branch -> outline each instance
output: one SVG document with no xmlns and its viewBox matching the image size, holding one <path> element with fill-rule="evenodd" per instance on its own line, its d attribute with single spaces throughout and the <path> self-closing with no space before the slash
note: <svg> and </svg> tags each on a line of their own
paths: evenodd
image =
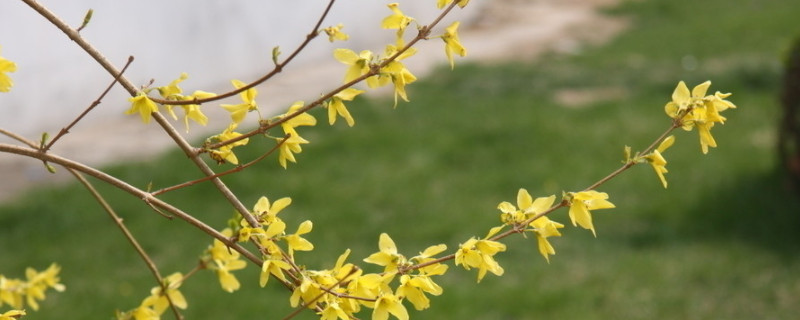
<svg viewBox="0 0 800 320">
<path fill-rule="evenodd" d="M 125 237 L 131 244 L 142 259 L 155 278 L 157 283 L 161 286 L 163 292 L 167 292 L 167 286 L 159 272 L 157 267 L 153 261 L 141 246 L 129 230 L 123 223 L 123 219 L 119 217 L 113 209 L 104 198 L 85 177 L 75 170 L 69 167 L 65 167 L 67 171 L 74 175 L 77 180 L 86 188 L 109 215 L 114 223 L 119 227 Z M 178 310 L 172 302 L 170 297 L 167 294 L 167 298 L 170 303 L 170 306 L 177 320 L 183 318 Z"/>
<path fill-rule="evenodd" d="M 272 148 L 257 158 L 243 165 L 240 165 L 226 171 L 202 178 L 186 182 L 180 184 L 165 188 L 161 189 L 151 193 L 151 195 L 156 196 L 164 193 L 193 185 L 202 182 L 240 171 L 262 160 L 271 154 L 287 141 L 287 139 L 292 135 L 288 134 Z"/>
<path fill-rule="evenodd" d="M 64 158 L 51 153 L 42 153 L 36 148 L 29 148 L 12 145 L 4 143 L 0 143 L 0 152 L 16 154 L 54 163 L 67 168 L 70 168 L 96 178 L 117 188 L 154 205 L 174 215 L 216 239 L 221 241 L 228 246 L 239 252 L 260 267 L 264 262 L 252 253 L 205 223 L 195 218 L 191 215 L 159 199 L 154 197 L 149 193 L 133 186 L 124 181 L 81 163 Z"/>
<path fill-rule="evenodd" d="M 121 72 L 117 71 L 116 67 L 112 64 L 79 34 L 63 21 L 54 14 L 34 0 L 22 0 L 67 35 L 72 40 L 77 44 L 109 73 L 113 76 L 118 78 L 119 83 L 126 89 L 131 96 L 136 96 L 138 89 L 128 79 L 121 75 Z M 161 126 L 174 141 L 205 175 L 212 176 L 215 174 L 211 168 L 197 156 L 193 148 L 169 123 L 160 113 L 154 112 L 152 115 Z M 241 202 L 219 178 L 213 178 L 212 182 L 223 195 L 242 216 L 254 227 L 260 226 L 257 221 L 246 207 Z"/>
<path fill-rule="evenodd" d="M 60 131 L 47 145 L 42 148 L 42 152 L 47 152 L 54 144 L 58 140 L 63 136 L 68 133 L 70 129 L 74 126 L 86 115 L 98 105 L 102 102 L 101 101 L 107 94 L 110 90 L 119 80 L 122 75 L 127 69 L 134 60 L 134 56 L 129 56 L 128 60 L 118 75 L 114 79 L 110 85 L 106 88 L 96 100 L 75 119 L 68 125 L 60 130 Z"/>
<path fill-rule="evenodd" d="M 167 105 L 184 105 L 199 104 L 216 101 L 236 95 L 244 91 L 254 87 L 268 80 L 277 74 L 281 72 L 283 68 L 291 62 L 312 40 L 318 36 L 320 26 L 328 14 L 332 6 L 336 0 L 330 0 L 323 13 L 318 20 L 311 32 L 306 35 L 306 39 L 282 62 L 276 64 L 272 71 L 258 79 L 240 88 L 218 95 L 204 99 L 184 100 L 170 100 L 154 98 L 150 99 L 157 103 Z"/>
</svg>

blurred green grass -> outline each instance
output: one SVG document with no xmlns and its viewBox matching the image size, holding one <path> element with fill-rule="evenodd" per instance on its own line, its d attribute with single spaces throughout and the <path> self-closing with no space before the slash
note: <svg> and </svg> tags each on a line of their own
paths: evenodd
<svg viewBox="0 0 800 320">
<path fill-rule="evenodd" d="M 426 312 L 412 312 L 412 318 L 513 319 L 555 318 L 606 319 L 714 319 L 791 318 L 800 312 L 799 254 L 800 200 L 786 188 L 775 158 L 775 124 L 780 114 L 777 104 L 782 53 L 800 32 L 794 23 L 800 4 L 778 1 L 679 1 L 626 2 L 608 12 L 632 18 L 631 29 L 608 44 L 571 55 L 553 54 L 533 62 L 510 62 L 498 65 L 458 65 L 454 72 L 444 69 L 408 88 L 412 103 L 402 103 L 394 111 L 385 99 L 363 99 L 348 105 L 357 122 L 355 128 L 322 125 L 301 132 L 311 142 L 288 171 L 278 167 L 274 158 L 225 180 L 249 207 L 263 194 L 273 199 L 290 195 L 294 202 L 282 215 L 292 226 L 309 218 L 316 226 L 308 237 L 316 246 L 315 252 L 296 254 L 309 268 L 328 268 L 345 248 L 352 248 L 351 261 L 359 261 L 377 249 L 378 234 L 388 231 L 404 254 L 413 255 L 431 244 L 444 243 L 452 249 L 471 236 L 481 236 L 498 221 L 496 204 L 513 200 L 519 187 L 527 188 L 535 197 L 584 188 L 618 166 L 624 144 L 641 150 L 669 124 L 662 109 L 679 79 L 692 86 L 710 78 L 713 90 L 735 93 L 730 99 L 740 107 L 725 114 L 729 122 L 712 130 L 719 147 L 702 156 L 696 132 L 676 132 L 677 144 L 667 151 L 669 189 L 663 190 L 650 167 L 640 166 L 601 187 L 619 208 L 595 213 L 596 239 L 589 232 L 569 226 L 553 242 L 557 252 L 548 265 L 540 256 L 532 239 L 510 238 L 508 251 L 497 257 L 506 270 L 505 277 L 489 276 L 475 285 L 475 273 L 454 267 L 439 281 L 445 291 Z M 134 308 L 154 284 L 147 270 L 103 212 L 79 186 L 37 190 L 0 209 L 0 273 L 19 278 L 27 265 L 42 269 L 52 262 L 60 263 L 67 292 L 50 294 L 41 309 L 25 319 L 76 318 L 110 318 L 114 310 Z M 102 185 L 102 190 L 165 273 L 190 270 L 209 241 L 183 222 L 162 219 L 137 200 Z M 258 289 L 256 267 L 236 273 L 245 286 L 233 295 L 221 292 L 212 274 L 203 273 L 185 285 L 189 318 L 279 318 L 289 313 L 287 291 L 274 285 Z M 151 181 L 159 188 L 199 176 L 179 153 L 173 153 L 142 163 L 129 163 L 108 168 L 109 172 L 144 188 Z M 222 229 L 232 210 L 211 187 L 202 184 L 163 196 L 167 200 Z M 559 94 L 589 92 L 598 88 L 622 93 L 584 105 L 566 106 L 558 100 Z M 565 211 L 554 213 L 551 218 L 568 224 Z M 240 152 L 239 159 L 253 159 L 258 150 Z M 314 113 L 324 124 L 325 113 Z M 297 318 L 315 318 L 309 312 Z"/>
</svg>

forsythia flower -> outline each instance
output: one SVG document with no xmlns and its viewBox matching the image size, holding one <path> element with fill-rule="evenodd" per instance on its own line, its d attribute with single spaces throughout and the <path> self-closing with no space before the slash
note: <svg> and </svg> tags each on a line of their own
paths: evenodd
<svg viewBox="0 0 800 320">
<path fill-rule="evenodd" d="M 553 236 L 562 236 L 557 229 L 565 227 L 563 224 L 550 220 L 547 216 L 542 216 L 530 223 L 530 224 L 537 237 L 538 248 L 543 257 L 549 262 L 549 255 L 555 255 L 555 250 L 547 239 L 547 238 Z"/>
<path fill-rule="evenodd" d="M 444 8 L 444 6 L 453 2 L 455 0 L 437 0 L 437 7 L 440 9 Z M 469 0 L 458 0 L 457 5 L 462 8 L 466 6 L 469 2 Z"/>
<path fill-rule="evenodd" d="M 0 315 L 0 320 L 16 320 L 22 318 L 22 316 L 26 315 L 26 312 L 23 310 L 11 310 L 1 314 Z"/>
<path fill-rule="evenodd" d="M 196 99 L 204 99 L 216 96 L 216 94 L 198 90 L 189 96 L 182 95 L 182 89 L 177 85 L 189 77 L 186 73 L 182 73 L 179 78 L 173 81 L 167 86 L 158 87 L 157 89 L 162 97 L 167 100 L 180 101 L 192 101 Z M 199 105 L 193 104 L 189 105 L 180 105 L 184 111 L 184 115 L 183 120 L 186 127 L 186 132 L 189 133 L 189 118 L 200 124 L 205 126 L 209 120 L 201 111 Z M 167 104 L 166 107 L 168 112 L 172 118 L 176 120 L 178 119 L 173 110 L 174 105 Z"/>
<path fill-rule="evenodd" d="M 227 162 L 238 166 L 238 159 L 232 151 L 234 147 L 245 145 L 249 142 L 249 138 L 245 138 L 229 144 L 222 146 L 216 150 L 209 150 L 209 156 L 220 164 Z M 241 136 L 241 134 L 233 131 L 237 128 L 237 123 L 231 123 L 223 133 L 210 137 L 209 140 L 216 140 L 220 142 L 229 140 Z"/>
<path fill-rule="evenodd" d="M 649 154 L 643 157 L 653 168 L 657 174 L 664 188 L 667 188 L 667 182 L 664 176 L 664 174 L 668 172 L 666 168 L 667 161 L 663 158 L 662 153 L 673 144 L 675 139 L 674 136 L 669 136 L 663 140 L 656 150 Z"/>
<path fill-rule="evenodd" d="M 349 36 L 341 31 L 342 27 L 343 29 L 343 24 L 338 24 L 337 26 L 333 26 L 323 29 L 324 32 L 328 35 L 329 39 L 330 42 L 334 42 L 335 40 L 339 40 L 344 41 L 349 39 Z"/>
<path fill-rule="evenodd" d="M 367 80 L 369 86 L 373 88 L 384 85 L 388 76 L 395 86 L 394 95 L 394 107 L 397 107 L 398 96 L 407 102 L 409 101 L 405 90 L 405 85 L 413 82 L 417 79 L 400 61 L 415 54 L 417 50 L 414 48 L 410 48 L 397 56 L 394 60 L 388 63 L 382 68 L 380 70 L 380 74 L 376 77 L 372 77 Z M 390 57 L 394 55 L 398 52 L 398 48 L 393 45 L 387 45 L 385 52 L 386 56 Z M 371 83 L 371 79 L 375 79 Z"/>
<path fill-rule="evenodd" d="M 511 225 L 521 223 L 530 219 L 551 208 L 555 199 L 554 195 L 547 197 L 540 197 L 534 200 L 530 195 L 526 189 L 522 188 L 518 191 L 517 202 L 519 209 L 508 202 L 503 202 L 498 205 L 498 209 L 502 211 L 501 220 L 506 224 Z M 545 216 L 541 216 L 529 223 L 531 230 L 536 234 L 539 251 L 549 263 L 549 255 L 555 254 L 555 250 L 546 238 L 553 236 L 562 236 L 557 229 L 565 227 L 561 224 L 551 220 Z"/>
<path fill-rule="evenodd" d="M 34 310 L 38 310 L 39 305 L 37 300 L 45 300 L 45 291 L 50 288 L 60 292 L 65 290 L 65 286 L 61 284 L 58 275 L 61 267 L 56 264 L 51 264 L 46 270 L 39 272 L 32 268 L 27 268 L 25 272 L 26 280 L 7 278 L 0 274 L 0 307 L 4 303 L 10 304 L 13 309 L 23 309 L 25 302 Z"/>
<path fill-rule="evenodd" d="M 269 258 L 264 260 L 262 267 L 262 271 L 260 275 L 259 285 L 262 287 L 266 286 L 271 275 L 272 275 L 285 282 L 286 280 L 283 270 L 288 270 L 292 269 L 290 264 L 282 260 Z"/>
<path fill-rule="evenodd" d="M 225 291 L 230 292 L 236 291 L 240 288 L 240 284 L 236 277 L 230 272 L 232 271 L 242 269 L 246 267 L 246 262 L 240 259 L 240 254 L 236 251 L 232 250 L 219 240 L 214 238 L 213 245 L 209 247 L 208 252 L 212 263 L 209 268 L 216 271 L 221 286 Z M 232 233 L 231 229 L 226 228 L 221 233 L 227 237 L 231 237 Z"/>
<path fill-rule="evenodd" d="M 16 72 L 16 65 L 15 63 L 4 58 L 0 55 L 0 92 L 8 92 L 13 85 L 12 79 L 4 73 L 11 72 Z"/>
<path fill-rule="evenodd" d="M 116 316 L 117 320 L 160 320 L 160 316 L 163 312 L 158 312 L 152 308 L 155 301 L 149 297 L 141 303 L 139 307 L 127 312 L 117 312 Z"/>
<path fill-rule="evenodd" d="M 277 216 L 277 214 L 290 205 L 292 201 L 290 197 L 283 197 L 271 203 L 267 197 L 261 196 L 253 208 L 253 213 L 257 218 L 260 223 L 267 225 L 271 224 L 277 220 L 281 220 Z M 246 225 L 246 220 L 242 219 L 241 224 Z"/>
<path fill-rule="evenodd" d="M 403 255 L 398 253 L 397 248 L 394 242 L 387 233 L 382 233 L 379 238 L 379 247 L 380 251 L 371 255 L 363 260 L 363 261 L 385 267 L 384 272 L 392 272 L 397 270 L 398 266 L 406 264 L 407 260 Z"/>
<path fill-rule="evenodd" d="M 358 95 L 364 92 L 364 91 L 352 88 L 347 88 L 336 94 L 332 98 L 325 106 L 328 108 L 328 112 L 329 124 L 332 125 L 336 122 L 337 114 L 346 120 L 347 124 L 351 127 L 356 123 L 342 101 L 351 101 Z"/>
<path fill-rule="evenodd" d="M 368 50 L 361 51 L 358 55 L 353 50 L 340 48 L 334 50 L 334 55 L 335 59 L 342 63 L 350 66 L 345 75 L 344 79 L 344 83 L 347 83 L 369 72 L 370 68 L 370 64 L 374 54 Z"/>
<path fill-rule="evenodd" d="M 283 138 L 275 138 L 279 142 L 283 141 L 283 142 L 279 149 L 279 162 L 282 167 L 286 169 L 287 167 L 287 160 L 296 163 L 294 153 L 298 153 L 302 152 L 301 144 L 306 144 L 310 142 L 300 136 L 295 129 L 297 126 L 312 126 L 316 125 L 316 119 L 311 115 L 304 112 L 282 123 L 281 126 L 285 134 L 290 136 L 285 142 Z M 304 101 L 296 101 L 289 109 L 286 114 L 279 117 L 284 118 L 300 110 L 304 105 Z"/>
<path fill-rule="evenodd" d="M 313 225 L 310 220 L 306 220 L 298 226 L 296 233 L 285 236 L 284 239 L 287 243 L 289 251 L 289 256 L 292 257 L 295 250 L 300 251 L 310 251 L 314 249 L 314 247 L 312 243 L 306 239 L 301 237 L 301 235 L 311 232 Z"/>
<path fill-rule="evenodd" d="M 731 95 L 730 93 L 725 94 L 717 92 L 713 95 L 705 95 L 712 82 L 708 81 L 694 87 L 690 93 L 685 83 L 681 80 L 672 95 L 672 100 L 665 105 L 665 112 L 672 118 L 677 120 L 683 129 L 689 131 L 696 127 L 700 136 L 701 149 L 704 154 L 708 152 L 708 147 L 716 147 L 716 143 L 710 132 L 711 128 L 718 122 L 723 124 L 726 119 L 718 113 L 731 108 L 737 108 L 734 104 L 724 99 Z"/>
<path fill-rule="evenodd" d="M 569 216 L 572 221 L 573 225 L 579 225 L 584 228 L 591 230 L 596 238 L 596 233 L 592 223 L 592 218 L 589 210 L 605 209 L 614 208 L 614 204 L 606 200 L 608 198 L 608 194 L 599 192 L 592 190 L 589 191 L 573 192 L 568 193 L 569 197 Z"/>
<path fill-rule="evenodd" d="M 519 209 L 512 204 L 505 201 L 499 204 L 497 208 L 502 212 L 501 219 L 506 224 L 520 223 L 550 208 L 555 199 L 554 195 L 547 197 L 541 197 L 534 200 L 533 199 L 526 189 L 522 188 L 518 191 L 517 200 L 517 205 Z"/>
<path fill-rule="evenodd" d="M 403 41 L 402 37 L 405 29 L 414 19 L 403 14 L 399 7 L 398 3 L 391 3 L 387 5 L 393 12 L 393 14 L 383 19 L 381 24 L 382 28 L 387 29 L 397 29 L 397 42 L 398 46 L 403 46 Z"/>
<path fill-rule="evenodd" d="M 394 294 L 388 293 L 379 296 L 375 302 L 372 316 L 372 320 L 384 320 L 388 319 L 390 314 L 401 320 L 408 320 L 409 316 L 406 309 L 402 304 L 401 298 Z"/>
<path fill-rule="evenodd" d="M 156 103 L 151 100 L 144 92 L 140 92 L 134 97 L 129 98 L 129 100 L 132 104 L 131 108 L 124 113 L 129 115 L 137 112 L 141 115 L 142 120 L 145 124 L 149 123 L 151 117 L 151 113 L 158 112 L 158 108 Z"/>
<path fill-rule="evenodd" d="M 232 121 L 238 124 L 243 120 L 248 112 L 258 110 L 258 106 L 255 100 L 258 92 L 255 88 L 250 88 L 240 93 L 240 97 L 243 103 L 235 105 L 224 104 L 220 106 L 230 112 Z M 234 80 L 230 81 L 236 89 L 243 88 L 246 84 L 239 80 Z"/>
<path fill-rule="evenodd" d="M 480 240 L 473 237 L 463 244 L 461 244 L 459 249 L 455 254 L 455 265 L 461 265 L 468 270 L 471 268 L 479 268 L 477 281 L 480 282 L 488 270 L 498 276 L 504 274 L 504 269 L 495 261 L 493 257 L 496 253 L 507 250 L 505 244 L 495 241 L 487 240 L 499 231 L 503 226 L 492 228 L 485 238 Z"/>
<path fill-rule="evenodd" d="M 467 53 L 465 48 L 461 44 L 458 36 L 457 29 L 459 25 L 458 20 L 445 29 L 445 33 L 441 37 L 445 43 L 445 52 L 452 70 L 454 67 L 453 53 L 457 54 L 462 57 L 466 56 Z"/>
<path fill-rule="evenodd" d="M 151 295 L 146 298 L 142 303 L 143 305 L 150 306 L 159 314 L 163 313 L 163 311 L 167 309 L 171 303 L 176 307 L 182 309 L 186 309 L 188 305 L 183 295 L 178 289 L 182 283 L 183 279 L 183 275 L 180 272 L 176 272 L 164 279 L 167 289 L 165 294 L 161 286 L 153 287 L 151 290 Z"/>
</svg>

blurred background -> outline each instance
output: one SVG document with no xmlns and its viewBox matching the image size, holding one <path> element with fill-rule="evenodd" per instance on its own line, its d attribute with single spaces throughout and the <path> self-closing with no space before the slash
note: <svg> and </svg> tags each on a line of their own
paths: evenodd
<svg viewBox="0 0 800 320">
<path fill-rule="evenodd" d="M 663 188 L 651 168 L 639 165 L 600 188 L 618 208 L 594 213 L 597 235 L 571 226 L 565 210 L 549 217 L 566 225 L 560 238 L 550 238 L 557 252 L 548 263 L 538 254 L 534 238 L 508 237 L 508 251 L 496 256 L 507 274 L 475 283 L 475 272 L 453 266 L 438 282 L 445 290 L 426 312 L 411 312 L 412 319 L 654 319 L 793 319 L 800 311 L 800 233 L 800 193 L 792 181 L 797 152 L 796 69 L 799 3 L 775 0 L 702 1 L 499 0 L 490 2 L 475 1 L 452 18 L 466 21 L 460 31 L 470 59 L 457 59 L 454 72 L 444 62 L 441 41 L 428 41 L 408 63 L 420 80 L 407 88 L 411 102 L 392 107 L 391 96 L 376 94 L 348 104 L 357 126 L 327 125 L 325 109 L 314 112 L 320 125 L 300 132 L 311 142 L 286 171 L 272 157 L 240 174 L 223 178 L 249 207 L 263 194 L 273 200 L 290 195 L 294 203 L 280 214 L 291 230 L 304 220 L 313 220 L 316 229 L 306 237 L 316 245 L 315 251 L 296 255 L 310 269 L 330 268 L 346 247 L 353 250 L 349 260 L 356 263 L 377 250 L 378 234 L 388 232 L 406 256 L 413 256 L 431 244 L 445 243 L 451 251 L 471 236 L 482 236 L 499 222 L 497 203 L 515 200 L 518 188 L 526 188 L 536 197 L 583 189 L 619 166 L 625 144 L 641 151 L 671 124 L 663 109 L 680 79 L 691 87 L 711 79 L 711 91 L 731 92 L 737 108 L 724 113 L 728 120 L 711 131 L 719 146 L 702 155 L 697 132 L 676 131 L 676 144 L 666 152 L 669 188 Z M 301 41 L 325 4 L 320 0 L 276 7 L 248 2 L 203 2 L 201 9 L 186 2 L 116 5 L 100 1 L 72 4 L 43 3 L 77 26 L 88 8 L 95 8 L 94 20 L 82 33 L 120 66 L 129 54 L 137 57 L 127 75 L 137 83 L 163 85 L 187 71 L 184 91 L 226 89 L 230 78 L 253 79 L 270 68 L 269 53 L 276 44 L 286 53 Z M 76 318 L 111 318 L 115 309 L 134 309 L 155 284 L 148 271 L 98 205 L 77 184 L 42 186 L 7 198 L 0 207 L 0 274 L 20 278 L 28 265 L 42 270 L 52 262 L 61 264 L 66 293 L 49 293 L 39 312 L 30 312 L 26 319 L 48 319 L 69 314 Z M 19 2 L 0 5 L 0 55 L 18 63 L 13 91 L 0 96 L 0 127 L 36 138 L 43 129 L 53 133 L 96 97 L 110 79 L 61 34 Z M 121 89 L 114 90 L 91 121 L 68 136 L 75 147 L 56 150 L 89 162 L 101 156 L 85 149 L 128 150 L 127 162 L 101 162 L 107 171 L 138 186 L 160 188 L 200 177 L 180 153 L 162 149 L 153 123 L 143 128 L 137 117 L 120 114 L 129 107 Z M 312 99 L 339 82 L 346 68 L 328 56 L 335 46 L 380 51 L 394 34 L 374 28 L 389 11 L 375 1 L 341 1 L 324 25 L 343 23 L 352 40 L 331 46 L 322 38 L 275 83 L 259 86 L 261 102 L 280 111 L 293 101 Z M 257 287 L 258 269 L 251 266 L 235 273 L 244 287 L 233 295 L 222 292 L 213 273 L 204 272 L 181 287 L 189 302 L 187 318 L 281 318 L 289 314 L 288 292 L 277 286 Z M 190 270 L 210 241 L 182 221 L 167 221 L 124 193 L 98 185 L 161 268 L 162 274 Z M 162 197 L 221 230 L 233 212 L 212 187 L 199 185 L 166 194 Z M 0 181 L 15 187 L 48 175 L 34 160 L 35 173 L 16 176 L 21 168 L 1 161 Z M 436 11 L 432 2 L 412 2 L 400 7 L 425 24 Z M 273 143 L 253 139 L 250 148 L 236 153 L 244 161 L 257 157 Z M 226 114 L 192 139 L 196 141 L 227 124 Z M 98 136 L 113 138 L 100 148 Z M 316 318 L 307 311 L 299 319 Z"/>
</svg>

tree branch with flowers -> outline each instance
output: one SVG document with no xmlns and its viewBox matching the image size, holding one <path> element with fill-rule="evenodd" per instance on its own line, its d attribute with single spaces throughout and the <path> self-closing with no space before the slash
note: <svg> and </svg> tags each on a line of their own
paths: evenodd
<svg viewBox="0 0 800 320">
<path fill-rule="evenodd" d="M 0 152 L 41 160 L 50 172 L 59 166 L 74 174 L 110 216 L 152 273 L 155 285 L 138 305 L 117 313 L 117 319 L 159 319 L 169 310 L 177 320 L 190 303 L 180 290 L 182 284 L 204 270 L 215 272 L 223 292 L 234 292 L 243 287 L 237 276 L 252 263 L 259 271 L 259 286 L 264 287 L 272 282 L 287 288 L 289 304 L 297 310 L 284 318 L 291 318 L 307 309 L 323 319 L 355 319 L 359 317 L 409 319 L 407 307 L 423 310 L 431 306 L 430 296 L 442 295 L 445 290 L 434 280 L 449 270 L 450 262 L 467 270 L 476 269 L 478 283 L 489 273 L 500 276 L 506 272 L 494 257 L 507 249 L 502 239 L 515 234 L 534 235 L 540 253 L 548 262 L 556 250 L 548 238 L 560 237 L 564 224 L 551 220 L 552 213 L 566 207 L 571 224 L 589 230 L 596 236 L 592 211 L 615 208 L 608 194 L 597 189 L 637 164 L 650 164 L 663 187 L 667 188 L 665 151 L 677 141 L 672 133 L 679 128 L 689 131 L 698 129 L 702 154 L 717 146 L 710 129 L 726 120 L 720 113 L 736 106 L 723 93 L 707 94 L 711 81 L 697 85 L 690 91 L 684 82 L 680 81 L 664 109 L 670 120 L 666 129 L 640 152 L 625 145 L 622 165 L 583 190 L 562 192 L 559 199 L 555 194 L 534 198 L 525 188 L 518 189 L 515 204 L 504 200 L 498 206 L 498 225 L 490 226 L 484 236 L 469 238 L 449 249 L 447 244 L 435 244 L 410 257 L 400 252 L 394 240 L 385 232 L 378 236 L 378 251 L 361 260 L 383 269 L 377 272 L 349 261 L 351 249 L 345 249 L 330 269 L 311 269 L 295 257 L 295 252 L 315 250 L 314 244 L 303 236 L 313 231 L 314 225 L 310 219 L 291 227 L 278 215 L 293 203 L 291 198 L 260 197 L 256 203 L 247 206 L 219 177 L 244 171 L 267 158 L 276 158 L 279 165 L 286 169 L 299 161 L 297 156 L 310 141 L 301 134 L 303 127 L 317 126 L 317 119 L 308 112 L 316 108 L 327 108 L 328 124 L 333 125 L 340 117 L 352 128 L 357 122 L 346 105 L 368 90 L 388 86 L 393 87 L 393 107 L 410 100 L 405 87 L 418 80 L 403 62 L 418 53 L 415 45 L 421 41 L 441 39 L 450 67 L 455 67 L 455 57 L 468 54 L 458 38 L 459 21 L 447 26 L 442 34 L 433 34 L 434 29 L 454 8 L 468 6 L 469 0 L 437 0 L 438 16 L 425 25 L 406 15 L 398 3 L 388 4 L 389 14 L 381 22 L 380 28 L 394 31 L 394 36 L 381 55 L 369 50 L 356 52 L 348 48 L 335 48 L 331 57 L 344 65 L 343 83 L 310 102 L 298 101 L 290 105 L 284 113 L 276 115 L 263 114 L 256 101 L 258 87 L 266 85 L 304 50 L 308 44 L 324 34 L 330 42 L 349 40 L 342 24 L 322 27 L 335 0 L 328 2 L 317 22 L 301 44 L 284 58 L 278 46 L 272 52 L 273 68 L 254 81 L 230 80 L 233 89 L 220 95 L 199 89 L 186 96 L 180 84 L 189 77 L 184 73 L 163 87 L 137 86 L 124 77 L 125 69 L 136 67 L 132 56 L 123 69 L 118 69 L 80 35 L 80 30 L 91 26 L 91 10 L 79 29 L 74 29 L 42 5 L 32 0 L 21 0 L 70 38 L 111 75 L 113 81 L 95 102 L 51 140 L 45 134 L 37 142 L 0 128 L 0 133 L 16 140 L 23 145 L 0 143 Z M 51 147 L 102 100 L 109 89 L 118 84 L 130 94 L 130 108 L 121 112 L 139 116 L 145 125 L 154 120 L 204 176 L 154 191 L 134 186 L 99 169 L 53 154 Z M 209 236 L 210 243 L 198 262 L 186 272 L 173 272 L 165 276 L 105 199 L 84 176 L 89 176 L 117 188 L 146 203 L 159 218 L 180 219 Z M 0 308 L 7 304 L 12 309 L 0 315 L 0 319 L 16 319 L 26 314 L 26 305 L 35 311 L 48 289 L 63 291 L 57 263 L 43 272 L 26 271 L 27 281 L 0 276 Z M 163 194 L 201 183 L 211 183 L 239 215 L 223 229 L 212 228 L 220 221 L 203 221 L 161 198 Z M 230 122 L 222 132 L 208 137 L 201 145 L 192 145 L 168 118 L 180 122 L 187 132 L 196 124 L 205 125 L 209 122 L 202 108 L 237 95 L 240 102 L 218 105 L 229 113 Z M 0 57 L 0 92 L 9 92 L 14 85 L 8 73 L 21 72 L 11 60 Z M 256 138 L 275 143 L 249 162 L 240 160 L 236 151 L 250 147 Z M 256 117 L 253 129 L 238 131 L 253 113 Z M 184 110 L 182 119 L 174 112 L 177 106 Z M 223 168 L 219 173 L 205 158 Z"/>
</svg>

